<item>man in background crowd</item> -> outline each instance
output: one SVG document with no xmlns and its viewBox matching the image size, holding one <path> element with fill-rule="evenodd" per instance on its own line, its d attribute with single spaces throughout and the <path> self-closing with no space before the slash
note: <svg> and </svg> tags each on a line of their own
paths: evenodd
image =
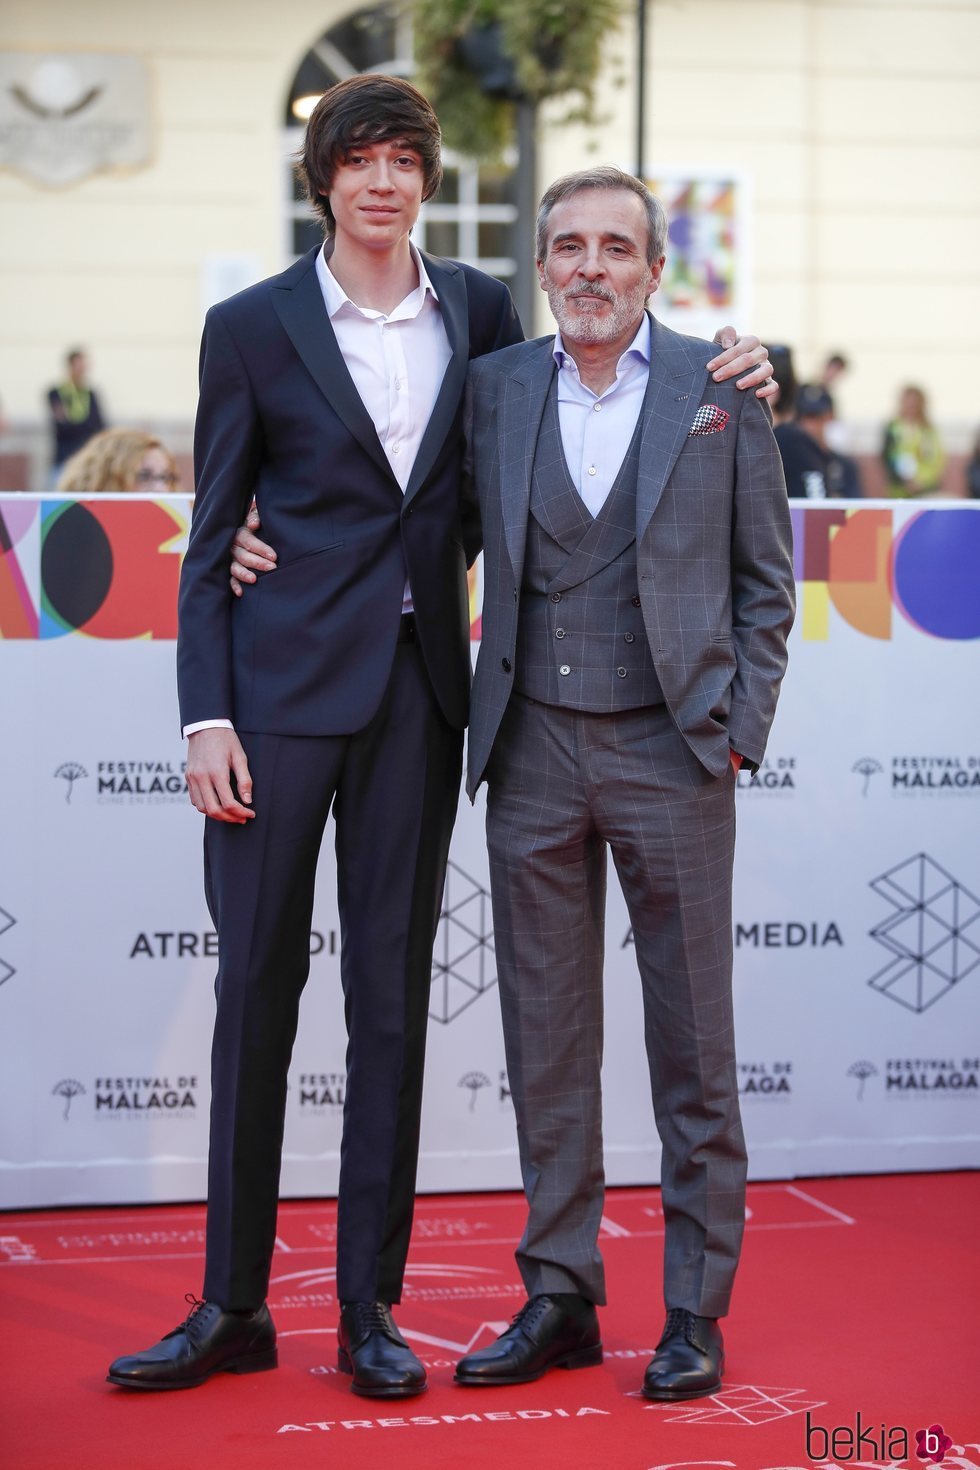
<svg viewBox="0 0 980 1470">
<path fill-rule="evenodd" d="M 834 416 L 833 401 L 827 389 L 820 384 L 803 384 L 797 387 L 794 382 L 795 404 L 782 387 L 779 403 L 779 419 L 774 432 L 782 459 L 788 497 L 802 499 L 853 498 L 860 495 L 856 467 L 852 461 L 834 452 L 827 442 L 826 431 Z M 795 407 L 795 418 L 784 416 L 791 407 Z M 779 362 L 774 359 L 778 381 Z"/>
<path fill-rule="evenodd" d="M 53 431 L 53 470 L 57 471 L 97 433 L 106 426 L 99 401 L 95 392 L 88 384 L 88 359 L 80 347 L 69 351 L 66 356 L 67 378 L 61 383 L 51 388 L 47 395 Z"/>
</svg>

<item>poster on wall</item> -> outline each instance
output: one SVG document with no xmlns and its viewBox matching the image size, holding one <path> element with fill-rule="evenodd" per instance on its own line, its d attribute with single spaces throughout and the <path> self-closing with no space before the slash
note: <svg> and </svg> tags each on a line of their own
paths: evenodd
<svg viewBox="0 0 980 1470">
<path fill-rule="evenodd" d="M 669 224 L 665 266 L 656 298 L 656 315 L 669 327 L 686 334 L 711 339 L 719 326 L 751 320 L 753 311 L 748 287 L 753 275 L 749 184 L 744 174 L 725 168 L 704 169 L 664 165 L 654 168 L 644 181 L 665 207 Z"/>
<path fill-rule="evenodd" d="M 756 776 L 739 775 L 734 942 L 739 1085 L 753 1177 L 969 1167 L 980 1163 L 980 741 L 976 717 L 980 670 L 980 504 L 824 503 L 792 509 L 799 608 L 783 691 L 765 762 Z M 5 734 L 0 786 L 5 838 L 0 854 L 0 1208 L 203 1198 L 205 1184 L 216 937 L 202 894 L 202 820 L 188 803 L 174 689 L 175 590 L 191 511 L 188 497 L 71 499 L 25 495 L 0 498 L 0 658 Z M 424 1192 L 518 1187 L 519 1171 L 499 1009 L 482 801 L 461 799 L 433 965 L 419 1185 Z M 306 988 L 289 1079 L 282 1186 L 284 1195 L 328 1195 L 336 1190 L 345 1088 L 345 1044 L 332 841 L 328 830 L 321 855 Z M 612 878 L 606 920 L 604 1120 L 607 1177 L 611 1183 L 655 1183 L 660 1176 L 629 914 Z M 479 636 L 479 576 L 473 577 L 473 640 Z"/>
</svg>

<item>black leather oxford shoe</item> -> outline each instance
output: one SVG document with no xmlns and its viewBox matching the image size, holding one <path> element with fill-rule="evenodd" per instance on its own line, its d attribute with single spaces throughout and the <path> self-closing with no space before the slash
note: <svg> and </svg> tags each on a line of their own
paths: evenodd
<svg viewBox="0 0 980 1470">
<path fill-rule="evenodd" d="M 251 1314 L 226 1313 L 216 1303 L 200 1301 L 188 1294 L 192 1309 L 187 1318 L 153 1347 L 135 1354 L 118 1358 L 110 1365 L 106 1381 L 120 1386 L 143 1389 L 174 1389 L 197 1387 L 217 1372 L 252 1373 L 277 1367 L 276 1332 L 266 1304 Z"/>
<path fill-rule="evenodd" d="M 338 1337 L 338 1368 L 352 1377 L 353 1392 L 362 1396 L 384 1398 L 411 1397 L 426 1390 L 425 1370 L 396 1327 L 388 1305 L 380 1302 L 342 1303 Z"/>
<path fill-rule="evenodd" d="M 514 1385 L 536 1380 L 552 1367 L 579 1368 L 602 1363 L 603 1353 L 597 1315 L 594 1305 L 583 1298 L 573 1298 L 568 1304 L 557 1296 L 539 1295 L 530 1299 L 515 1317 L 510 1327 L 490 1346 L 464 1357 L 456 1366 L 455 1381 L 461 1385 L 474 1386 Z"/>
<path fill-rule="evenodd" d="M 672 1308 L 668 1312 L 663 1334 L 645 1374 L 642 1392 L 645 1397 L 659 1401 L 675 1401 L 709 1395 L 719 1390 L 724 1369 L 723 1336 L 716 1320 L 698 1316 L 686 1310 Z"/>
</svg>

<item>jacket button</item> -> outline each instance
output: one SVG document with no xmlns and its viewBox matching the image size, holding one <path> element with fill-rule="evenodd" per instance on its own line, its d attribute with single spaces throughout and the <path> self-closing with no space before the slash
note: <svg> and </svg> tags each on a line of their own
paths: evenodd
<svg viewBox="0 0 980 1470">
<path fill-rule="evenodd" d="M 635 635 L 631 632 L 627 632 L 624 636 L 624 641 L 629 644 L 632 644 L 635 640 Z"/>
<path fill-rule="evenodd" d="M 551 600 L 554 604 L 560 602 L 561 598 L 561 594 L 556 592 L 556 593 L 551 594 Z"/>
<path fill-rule="evenodd" d="M 562 664 L 559 668 L 560 675 L 564 676 L 568 676 L 571 672 L 570 666 L 566 664 Z"/>
<path fill-rule="evenodd" d="M 641 598 L 637 595 L 631 599 L 633 607 L 639 607 L 641 604 Z"/>
<path fill-rule="evenodd" d="M 556 639 L 562 639 L 566 636 L 564 628 L 558 628 L 555 633 Z"/>
<path fill-rule="evenodd" d="M 617 675 L 622 678 L 627 677 L 627 671 L 625 667 L 620 666 L 617 670 Z"/>
<path fill-rule="evenodd" d="M 512 667 L 510 659 L 504 656 L 501 661 L 501 667 L 505 673 L 510 673 Z"/>
</svg>

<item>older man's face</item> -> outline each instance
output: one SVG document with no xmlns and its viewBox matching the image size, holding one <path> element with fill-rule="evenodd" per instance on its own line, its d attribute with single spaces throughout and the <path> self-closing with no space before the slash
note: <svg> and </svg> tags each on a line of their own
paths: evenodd
<svg viewBox="0 0 980 1470">
<path fill-rule="evenodd" d="M 664 259 L 648 264 L 648 219 L 640 198 L 627 189 L 587 189 L 575 194 L 555 205 L 549 218 L 545 259 L 537 261 L 540 286 L 547 292 L 550 306 L 565 343 L 612 343 L 635 334 L 648 297 L 659 285 Z"/>
</svg>

